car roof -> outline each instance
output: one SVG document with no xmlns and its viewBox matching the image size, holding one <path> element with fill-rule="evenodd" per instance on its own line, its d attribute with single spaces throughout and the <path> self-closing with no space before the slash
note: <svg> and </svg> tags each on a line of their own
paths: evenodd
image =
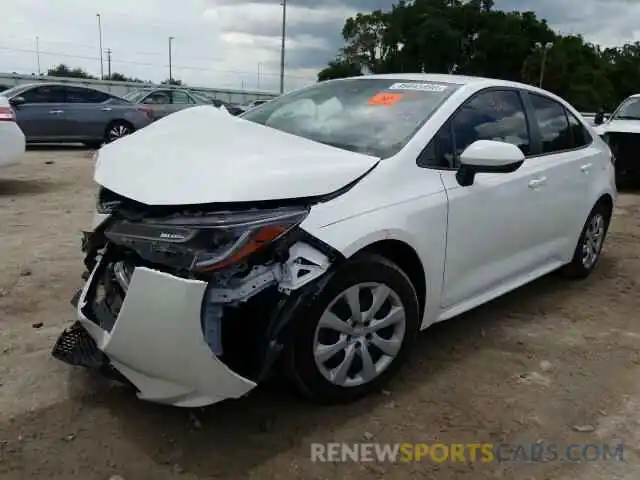
<svg viewBox="0 0 640 480">
<path fill-rule="evenodd" d="M 49 86 L 73 87 L 83 88 L 98 91 L 104 93 L 109 93 L 94 87 L 81 84 L 70 83 L 56 82 L 51 82 L 45 81 L 43 82 L 37 82 L 22 84 L 18 85 L 21 87 L 26 87 Z"/>
<path fill-rule="evenodd" d="M 529 84 L 506 80 L 485 77 L 445 74 L 419 73 L 395 73 L 391 74 L 377 74 L 349 77 L 347 78 L 357 80 L 376 78 L 403 81 L 416 81 L 439 82 L 457 85 L 461 87 L 465 86 L 474 87 L 478 89 L 490 87 L 506 87 L 526 90 L 544 95 L 565 103 L 567 102 L 553 93 Z M 331 81 L 338 81 L 347 79 L 328 80 Z"/>
<path fill-rule="evenodd" d="M 380 74 L 361 76 L 351 78 L 369 78 L 392 79 L 415 81 L 420 81 L 439 82 L 455 84 L 461 86 L 475 84 L 491 84 L 495 86 L 500 86 L 522 88 L 533 90 L 541 90 L 534 86 L 518 82 L 487 77 L 444 74 L 418 73 L 394 73 L 392 74 Z"/>
</svg>

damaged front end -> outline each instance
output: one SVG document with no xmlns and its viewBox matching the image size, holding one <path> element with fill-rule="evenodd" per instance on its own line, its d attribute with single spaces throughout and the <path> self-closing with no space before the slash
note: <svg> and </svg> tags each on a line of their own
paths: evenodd
<svg viewBox="0 0 640 480">
<path fill-rule="evenodd" d="M 111 216 L 82 240 L 88 277 L 84 288 L 74 297 L 79 321 L 61 335 L 52 353 L 55 357 L 68 363 L 99 369 L 106 375 L 133 384 L 141 398 L 179 406 L 201 406 L 244 395 L 270 373 L 282 347 L 287 326 L 320 290 L 329 277 L 326 273 L 342 258 L 339 253 L 298 228 L 309 212 L 309 206 L 275 205 L 230 210 L 175 207 L 148 207 L 122 199 L 110 204 Z"/>
</svg>

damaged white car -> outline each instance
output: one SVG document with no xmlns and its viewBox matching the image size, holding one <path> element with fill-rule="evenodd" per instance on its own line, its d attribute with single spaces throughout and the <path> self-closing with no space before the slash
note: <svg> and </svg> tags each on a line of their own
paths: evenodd
<svg viewBox="0 0 640 480">
<path fill-rule="evenodd" d="M 274 373 L 283 373 L 306 396 L 327 402 L 353 400 L 382 387 L 407 357 L 420 329 L 450 318 L 563 266 L 575 277 L 587 277 L 598 261 L 616 197 L 610 149 L 565 101 L 535 87 L 494 80 L 443 75 L 385 75 L 324 82 L 284 95 L 235 118 L 207 106 L 183 110 L 102 148 L 96 158 L 95 177 L 99 190 L 94 228 L 83 237 L 87 282 L 74 298 L 78 320 L 60 335 L 52 355 L 70 364 L 94 368 L 133 386 L 141 399 L 184 407 L 197 407 L 244 395 Z"/>
</svg>

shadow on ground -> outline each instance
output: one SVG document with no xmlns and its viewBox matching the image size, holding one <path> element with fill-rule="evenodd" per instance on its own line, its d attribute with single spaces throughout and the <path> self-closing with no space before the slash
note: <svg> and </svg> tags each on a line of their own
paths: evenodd
<svg viewBox="0 0 640 480">
<path fill-rule="evenodd" d="M 28 144 L 26 148 L 28 152 L 29 151 L 82 151 L 95 150 L 89 147 L 82 144 L 69 144 L 39 143 L 37 144 Z"/>
<path fill-rule="evenodd" d="M 0 177 L 0 198 L 10 196 L 40 194 L 47 193 L 54 190 L 59 187 L 59 183 L 54 182 L 40 178 L 36 179 L 9 179 Z"/>
<path fill-rule="evenodd" d="M 129 390 L 119 387 L 87 387 L 87 374 L 82 371 L 73 371 L 72 389 L 78 392 L 90 390 L 99 392 L 91 396 L 75 396 L 72 391 L 72 399 L 19 417 L 0 427 L 6 435 L 21 433 L 24 445 L 33 437 L 38 439 L 38 452 L 18 445 L 11 456 L 3 455 L 0 472 L 19 472 L 25 478 L 38 476 L 38 455 L 45 451 L 60 463 L 58 475 L 70 475 L 63 465 L 67 458 L 75 473 L 88 472 L 83 478 L 107 478 L 110 473 L 121 473 L 127 478 L 150 478 L 150 468 L 168 477 L 179 464 L 179 471 L 200 478 L 221 478 L 238 479 L 246 477 L 252 469 L 292 449 L 314 441 L 332 441 L 334 431 L 349 422 L 357 424 L 369 417 L 374 409 L 390 400 L 383 392 L 351 405 L 335 406 L 319 406 L 300 399 L 276 382 L 258 389 L 245 398 L 191 411 L 139 402 Z M 568 294 L 579 294 L 585 283 L 568 284 L 560 275 L 552 274 L 499 299 L 453 320 L 436 325 L 423 333 L 409 363 L 389 386 L 395 399 L 411 397 L 417 389 L 481 349 L 491 345 L 492 337 L 484 334 L 504 327 L 530 321 L 531 316 L 519 314 L 525 311 L 535 311 L 541 302 L 552 301 L 561 304 Z M 595 279 L 609 275 L 617 268 L 613 260 L 604 256 Z M 434 391 L 430 402 L 442 402 L 441 392 Z M 42 425 L 47 418 L 46 428 L 36 431 L 31 425 Z M 362 438 L 344 439 L 339 441 L 363 441 Z M 74 443 L 74 437 L 83 442 Z M 50 464 L 46 472 L 52 473 Z"/>
</svg>

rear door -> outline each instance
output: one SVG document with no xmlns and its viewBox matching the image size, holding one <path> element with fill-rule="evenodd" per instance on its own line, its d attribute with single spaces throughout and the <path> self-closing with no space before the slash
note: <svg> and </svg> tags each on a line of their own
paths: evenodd
<svg viewBox="0 0 640 480">
<path fill-rule="evenodd" d="M 95 141 L 100 140 L 104 137 L 106 126 L 110 118 L 112 107 L 109 106 L 108 102 L 112 97 L 107 93 L 92 89 L 75 86 L 64 87 L 66 100 L 63 127 L 63 136 L 69 140 L 86 141 Z"/>
<path fill-rule="evenodd" d="M 24 133 L 27 141 L 54 141 L 59 138 L 63 128 L 64 105 L 64 94 L 63 87 L 55 85 L 42 85 L 24 91 L 20 96 L 24 98 L 25 102 L 15 108 L 17 122 L 21 129 Z"/>
<path fill-rule="evenodd" d="M 541 233 L 548 242 L 547 249 L 558 261 L 567 260 L 575 248 L 579 233 L 590 209 L 590 182 L 597 169 L 599 150 L 591 146 L 592 140 L 590 135 L 575 116 L 556 100 L 542 94 L 527 92 L 525 96 L 529 108 L 535 121 L 533 127 L 539 137 L 539 152 L 526 161 L 542 166 L 545 170 L 546 188 L 544 207 L 549 213 L 544 222 L 540 224 Z"/>
</svg>

